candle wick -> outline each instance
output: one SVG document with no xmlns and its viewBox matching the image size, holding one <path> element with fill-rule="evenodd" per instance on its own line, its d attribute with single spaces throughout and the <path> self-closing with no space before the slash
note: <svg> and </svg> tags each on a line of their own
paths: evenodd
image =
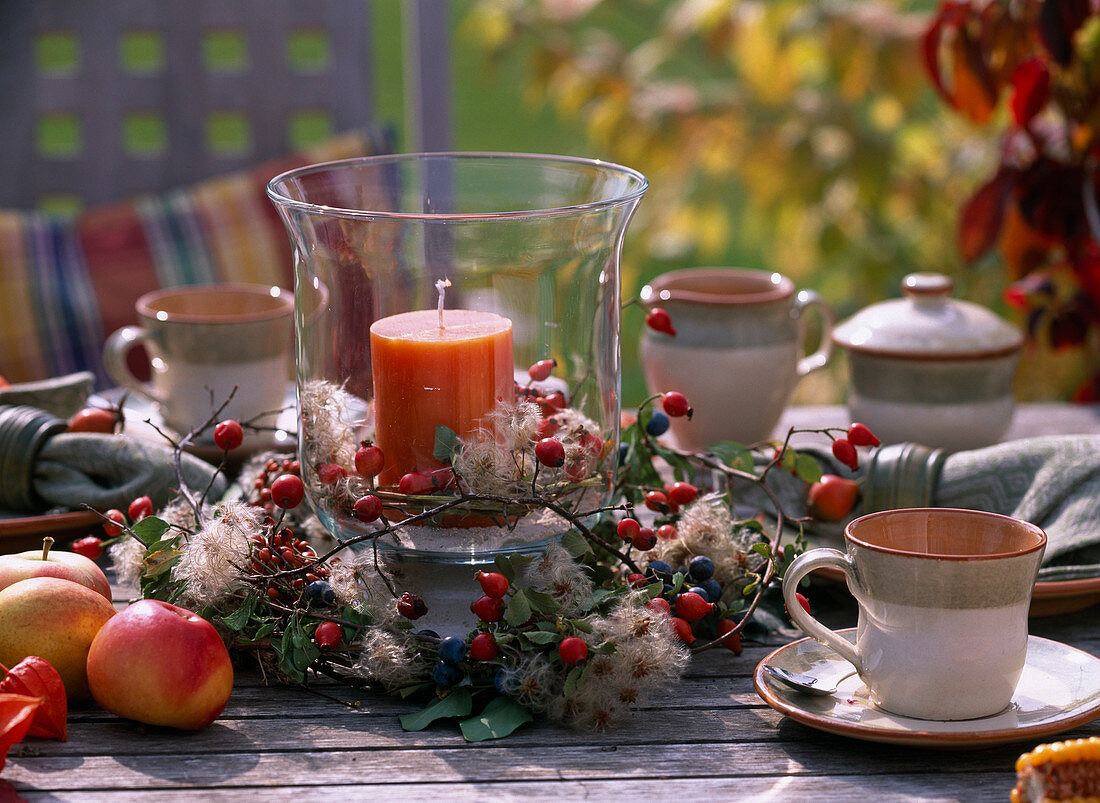
<svg viewBox="0 0 1100 803">
<path fill-rule="evenodd" d="M 438 293 L 438 300 L 437 305 L 439 320 L 439 328 L 443 330 L 444 326 L 443 315 L 445 295 L 445 289 L 451 285 L 450 280 L 445 278 L 435 281 L 435 287 Z"/>
</svg>

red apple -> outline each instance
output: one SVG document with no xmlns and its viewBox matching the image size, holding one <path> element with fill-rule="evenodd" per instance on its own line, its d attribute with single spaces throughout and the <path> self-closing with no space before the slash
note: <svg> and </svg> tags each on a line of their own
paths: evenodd
<svg viewBox="0 0 1100 803">
<path fill-rule="evenodd" d="M 69 701 L 85 698 L 89 692 L 86 674 L 86 661 L 90 645 L 102 626 L 116 613 L 114 606 L 100 594 L 80 584 L 58 577 L 34 577 L 13 583 L 0 591 L 0 664 L 11 667 L 27 656 L 39 656 L 51 664 L 60 673 Z"/>
<path fill-rule="evenodd" d="M 843 520 L 853 509 L 859 493 L 859 484 L 855 481 L 838 476 L 826 474 L 810 486 L 807 496 L 807 503 L 810 514 L 821 521 L 833 522 Z"/>
<path fill-rule="evenodd" d="M 228 701 L 233 685 L 233 670 L 227 649 L 213 626 L 195 613 L 159 600 L 139 600 L 124 609 L 101 629 L 90 647 L 87 663 L 88 680 L 93 697 L 103 708 L 120 716 L 148 724 L 194 730 L 207 726 L 217 718 Z"/>
<path fill-rule="evenodd" d="M 35 577 L 54 577 L 68 580 L 84 586 L 100 594 L 108 600 L 112 600 L 110 585 L 104 573 L 95 562 L 84 556 L 74 553 L 51 549 L 54 539 L 46 537 L 41 550 L 34 550 L 0 556 L 0 590 L 16 582 Z"/>
</svg>

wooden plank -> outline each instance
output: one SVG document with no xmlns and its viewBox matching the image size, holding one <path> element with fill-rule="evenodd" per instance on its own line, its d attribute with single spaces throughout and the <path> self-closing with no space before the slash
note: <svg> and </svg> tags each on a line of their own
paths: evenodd
<svg viewBox="0 0 1100 803">
<path fill-rule="evenodd" d="M 183 743 L 182 755 L 94 757 L 81 760 L 79 772 L 65 772 L 73 766 L 70 758 L 16 757 L 4 776 L 20 790 L 182 789 L 311 787 L 367 783 L 377 792 L 391 796 L 385 787 L 392 782 L 399 797 L 401 790 L 439 785 L 439 789 L 487 787 L 504 791 L 512 783 L 541 788 L 546 794 L 614 781 L 616 788 L 658 779 L 706 779 L 718 789 L 735 778 L 739 789 L 751 788 L 747 780 L 791 793 L 821 788 L 825 781 L 872 791 L 893 789 L 915 795 L 933 789 L 971 788 L 972 776 L 982 776 L 979 788 L 987 788 L 993 779 L 1003 791 L 1011 785 L 1014 759 L 1021 749 L 1009 747 L 963 753 L 948 753 L 869 744 L 854 749 L 850 741 L 826 737 L 776 750 L 774 745 L 738 744 L 705 748 L 657 742 L 638 746 L 601 745 L 582 749 L 543 744 L 525 748 L 510 746 L 424 750 L 395 749 L 306 751 L 276 755 L 238 750 L 209 755 L 193 755 Z M 881 799 L 877 793 L 861 799 Z"/>
<path fill-rule="evenodd" d="M 361 800 L 380 799 L 420 803 L 435 796 L 449 801 L 492 800 L 496 803 L 538 800 L 662 800 L 672 798 L 710 800 L 805 800 L 897 802 L 919 800 L 931 803 L 1006 801 L 1014 780 L 1005 773 L 978 773 L 965 775 L 937 776 L 929 773 L 921 776 L 889 775 L 866 779 L 859 776 L 822 776 L 807 778 L 780 776 L 766 777 L 678 778 L 672 787 L 668 779 L 616 780 L 612 781 L 418 784 L 414 783 L 343 785 L 331 785 L 324 788 L 325 797 L 337 800 Z M 152 803 L 199 800 L 221 803 L 253 797 L 255 793 L 243 788 L 226 789 L 206 788 L 186 790 L 140 791 L 20 792 L 29 801 L 79 801 L 83 803 Z M 279 788 L 278 800 L 298 800 L 317 793 L 316 786 L 287 786 Z M 258 790 L 268 800 L 272 799 L 271 791 Z"/>
</svg>

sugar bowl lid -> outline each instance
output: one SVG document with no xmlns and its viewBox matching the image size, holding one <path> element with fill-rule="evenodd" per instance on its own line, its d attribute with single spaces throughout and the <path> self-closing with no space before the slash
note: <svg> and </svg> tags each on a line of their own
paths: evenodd
<svg viewBox="0 0 1100 803">
<path fill-rule="evenodd" d="M 1020 329 L 980 305 L 952 298 L 953 282 L 947 275 L 923 272 L 906 275 L 900 286 L 905 297 L 872 305 L 860 311 L 834 329 L 832 336 L 835 344 L 854 352 L 919 359 L 948 358 L 985 358 L 1010 354 L 1020 349 L 1024 338 Z"/>
</svg>

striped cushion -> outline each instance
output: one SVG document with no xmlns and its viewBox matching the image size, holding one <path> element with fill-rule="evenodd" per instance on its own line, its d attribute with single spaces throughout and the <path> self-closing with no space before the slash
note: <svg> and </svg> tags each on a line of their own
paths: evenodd
<svg viewBox="0 0 1100 803">
<path fill-rule="evenodd" d="M 0 210 L 0 374 L 11 382 L 32 381 L 91 369 L 102 387 L 108 383 L 100 351 L 107 334 L 122 326 L 136 322 L 134 303 L 144 293 L 159 287 L 226 281 L 294 286 L 290 243 L 278 215 L 265 194 L 266 181 L 281 172 L 305 164 L 387 151 L 384 136 L 354 131 L 290 157 L 171 192 L 92 208 L 74 218 L 53 218 L 38 213 Z"/>
</svg>

